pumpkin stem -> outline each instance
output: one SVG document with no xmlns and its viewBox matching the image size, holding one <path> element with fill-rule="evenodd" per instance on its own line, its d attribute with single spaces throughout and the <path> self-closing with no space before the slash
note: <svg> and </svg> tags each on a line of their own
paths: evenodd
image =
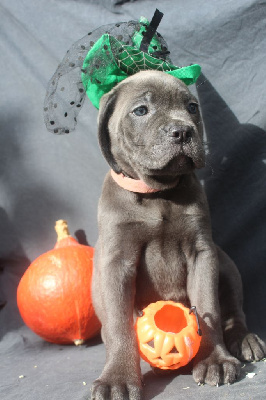
<svg viewBox="0 0 266 400">
<path fill-rule="evenodd" d="M 74 344 L 77 346 L 79 346 L 83 344 L 84 344 L 84 340 L 82 339 L 76 339 L 75 341 L 74 339 Z"/>
<path fill-rule="evenodd" d="M 57 242 L 58 242 L 65 238 L 70 236 L 70 235 L 67 222 L 66 220 L 57 220 L 55 226 L 55 230 L 57 234 Z"/>
</svg>

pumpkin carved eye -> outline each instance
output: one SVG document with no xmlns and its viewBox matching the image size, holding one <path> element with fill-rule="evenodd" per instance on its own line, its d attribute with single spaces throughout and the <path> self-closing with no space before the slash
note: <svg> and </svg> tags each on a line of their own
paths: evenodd
<svg viewBox="0 0 266 400">
<path fill-rule="evenodd" d="M 198 333 L 198 327 L 195 315 L 191 314 L 188 308 L 179 303 L 175 303 L 171 301 L 160 301 L 151 304 L 143 310 L 143 316 L 137 319 L 135 328 L 137 333 L 140 354 L 145 361 L 149 362 L 152 366 L 163 369 L 176 369 L 187 364 L 195 355 L 199 348 L 201 337 Z"/>
</svg>

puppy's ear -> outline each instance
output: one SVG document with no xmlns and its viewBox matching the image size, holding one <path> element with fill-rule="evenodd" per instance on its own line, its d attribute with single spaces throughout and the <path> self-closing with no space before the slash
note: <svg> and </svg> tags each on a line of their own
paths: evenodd
<svg viewBox="0 0 266 400">
<path fill-rule="evenodd" d="M 98 119 L 98 137 L 100 146 L 103 154 L 108 163 L 113 170 L 118 174 L 122 172 L 121 168 L 117 164 L 111 152 L 111 145 L 110 136 L 108 128 L 108 123 L 111 116 L 114 110 L 117 98 L 117 91 L 113 91 L 103 96 L 100 103 L 100 109 Z"/>
</svg>

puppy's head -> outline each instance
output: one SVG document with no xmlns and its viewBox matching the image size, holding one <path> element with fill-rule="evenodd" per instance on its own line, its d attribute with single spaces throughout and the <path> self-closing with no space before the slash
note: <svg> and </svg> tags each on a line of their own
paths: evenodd
<svg viewBox="0 0 266 400">
<path fill-rule="evenodd" d="M 143 180 L 147 184 L 156 189 L 165 189 L 174 186 L 181 175 L 190 173 L 196 168 L 204 167 L 204 153 L 202 141 L 202 125 L 197 100 L 190 92 L 184 83 L 168 74 L 157 71 L 142 71 L 126 79 L 118 85 L 101 99 L 99 115 L 99 142 L 104 155 L 112 169 L 118 173 L 122 172 L 130 177 Z"/>
</svg>

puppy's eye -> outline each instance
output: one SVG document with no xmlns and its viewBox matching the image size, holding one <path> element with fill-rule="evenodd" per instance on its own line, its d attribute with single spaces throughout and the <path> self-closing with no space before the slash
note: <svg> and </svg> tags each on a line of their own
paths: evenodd
<svg viewBox="0 0 266 400">
<path fill-rule="evenodd" d="M 148 108 L 145 106 L 140 106 L 133 110 L 133 114 L 137 116 L 143 116 L 147 114 L 148 112 Z"/>
<path fill-rule="evenodd" d="M 190 103 L 188 106 L 188 111 L 192 114 L 196 114 L 198 109 L 198 104 L 194 103 Z"/>
</svg>

